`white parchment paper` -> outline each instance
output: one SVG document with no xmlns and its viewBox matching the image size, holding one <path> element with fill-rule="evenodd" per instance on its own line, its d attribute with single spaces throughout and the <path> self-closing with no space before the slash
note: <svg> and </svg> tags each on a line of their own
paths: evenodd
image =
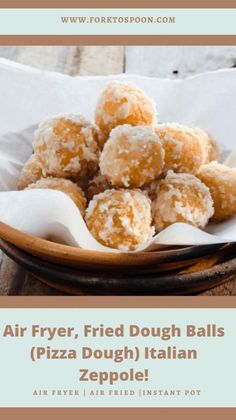
<svg viewBox="0 0 236 420">
<path fill-rule="evenodd" d="M 101 90 L 109 80 L 126 80 L 135 83 L 156 101 L 159 121 L 164 122 L 170 121 L 192 125 L 198 125 L 210 132 L 219 142 L 227 157 L 226 164 L 236 168 L 236 152 L 228 153 L 235 148 L 236 130 L 236 69 L 224 70 L 203 74 L 183 80 L 176 81 L 165 79 L 149 78 L 136 75 L 124 75 L 105 77 L 71 77 L 32 69 L 0 58 L 0 217 L 1 221 L 30 234 L 74 246 L 95 250 L 119 252 L 103 246 L 96 241 L 89 232 L 76 206 L 68 196 L 61 192 L 50 190 L 41 190 L 15 191 L 19 174 L 25 162 L 32 152 L 32 143 L 35 126 L 40 120 L 50 115 L 65 112 L 80 112 L 92 119 L 97 98 Z M 184 223 L 176 223 L 155 236 L 151 241 L 137 250 L 153 249 L 162 245 L 203 245 L 236 241 L 236 217 L 222 223 L 209 225 L 205 232 Z"/>
</svg>

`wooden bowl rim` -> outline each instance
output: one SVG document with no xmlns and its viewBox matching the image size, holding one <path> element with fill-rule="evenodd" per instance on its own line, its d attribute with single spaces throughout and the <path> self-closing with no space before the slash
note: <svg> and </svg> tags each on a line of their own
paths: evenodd
<svg viewBox="0 0 236 420">
<path fill-rule="evenodd" d="M 236 273 L 236 256 L 233 254 L 229 260 L 219 262 L 212 267 L 190 273 L 158 274 L 153 273 L 149 274 L 141 274 L 134 277 L 119 275 L 118 271 L 114 274 L 102 272 L 94 277 L 94 273 L 90 272 L 84 272 L 66 267 L 62 267 L 50 262 L 41 263 L 40 259 L 34 256 L 29 256 L 21 250 L 3 240 L 4 246 L 4 252 L 11 258 L 26 269 L 33 273 L 36 278 L 47 283 L 48 279 L 51 286 L 58 290 L 63 290 L 62 285 L 67 293 L 76 294 L 78 290 L 85 290 L 86 294 L 96 291 L 98 287 L 108 292 L 100 294 L 109 295 L 130 295 L 130 288 L 133 289 L 132 294 L 139 294 L 138 290 L 146 295 L 148 289 L 148 295 L 155 293 L 155 288 L 157 288 L 157 294 L 166 294 L 170 295 L 196 293 L 210 289 L 224 283 L 232 274 Z M 119 291 L 117 294 L 117 285 L 119 285 Z"/>
<path fill-rule="evenodd" d="M 116 266 L 145 265 L 156 263 L 164 260 L 168 261 L 174 258 L 185 257 L 188 258 L 193 255 L 194 249 L 196 253 L 201 249 L 209 246 L 189 246 L 174 248 L 170 250 L 144 251 L 136 253 L 117 253 L 96 251 L 74 247 L 53 242 L 37 237 L 14 228 L 0 221 L 0 238 L 6 241 L 20 249 L 30 254 L 52 262 L 54 258 L 58 260 L 62 263 L 95 264 L 99 266 L 103 266 L 115 264 Z"/>
</svg>

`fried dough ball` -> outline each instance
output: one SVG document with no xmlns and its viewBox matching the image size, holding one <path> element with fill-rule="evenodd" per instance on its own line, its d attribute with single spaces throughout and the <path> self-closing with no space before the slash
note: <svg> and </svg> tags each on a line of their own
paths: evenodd
<svg viewBox="0 0 236 420">
<path fill-rule="evenodd" d="M 183 125 L 172 123 L 165 124 L 156 125 L 156 130 L 162 142 L 165 153 L 165 173 L 169 170 L 173 170 L 178 173 L 189 173 L 196 174 L 205 160 L 205 153 L 201 142 L 199 139 L 199 134 L 193 129 Z"/>
<path fill-rule="evenodd" d="M 95 113 L 95 121 L 103 134 L 104 140 L 105 142 L 111 130 L 118 125 L 129 124 L 134 126 L 139 125 L 151 125 L 156 123 L 156 117 L 155 104 L 151 99 L 146 96 L 144 92 L 133 84 L 121 82 L 111 82 L 104 89 L 98 101 Z"/>
<path fill-rule="evenodd" d="M 81 188 L 79 187 L 73 182 L 69 180 L 61 178 L 55 178 L 49 177 L 47 178 L 43 178 L 37 181 L 36 183 L 29 185 L 27 189 L 51 189 L 61 191 L 68 195 L 74 202 L 80 211 L 83 216 L 85 214 L 86 206 L 86 199 L 84 194 Z"/>
<path fill-rule="evenodd" d="M 194 127 L 194 131 L 196 132 L 199 137 L 199 139 L 201 142 L 204 152 L 205 156 L 204 160 L 204 164 L 212 161 L 216 161 L 219 159 L 220 155 L 220 150 L 219 146 L 215 140 L 208 133 L 202 129 L 198 127 Z"/>
<path fill-rule="evenodd" d="M 35 154 L 32 154 L 25 164 L 21 172 L 18 183 L 17 188 L 18 190 L 22 190 L 26 188 L 29 184 L 35 183 L 37 181 L 42 177 L 43 177 L 43 169 L 41 163 L 38 158 Z"/>
<path fill-rule="evenodd" d="M 159 232 L 170 225 L 177 222 L 184 222 L 199 228 L 204 228 L 214 213 L 213 204 L 209 188 L 205 185 L 197 178 L 190 174 L 177 174 L 172 171 L 169 171 L 165 179 L 160 181 L 157 185 L 156 197 L 153 202 L 152 209 L 155 227 Z"/>
<path fill-rule="evenodd" d="M 215 161 L 217 161 L 220 157 L 220 148 L 215 139 L 209 136 L 208 141 L 208 162 Z"/>
<path fill-rule="evenodd" d="M 93 179 L 88 182 L 88 185 L 86 191 L 86 195 L 89 200 L 90 200 L 94 197 L 93 196 L 103 192 L 106 190 L 110 189 L 113 187 L 111 185 L 103 175 L 99 172 L 98 173 Z"/>
<path fill-rule="evenodd" d="M 160 141 L 157 135 L 151 126 L 139 126 L 123 125 L 115 128 L 111 131 L 110 136 L 104 147 L 100 157 L 100 169 L 102 174 L 116 187 L 140 187 L 151 182 L 161 173 L 164 163 L 164 152 Z"/>
<path fill-rule="evenodd" d="M 220 157 L 220 148 L 215 139 L 209 136 L 208 139 L 208 159 L 207 164 L 209 161 L 209 163 L 213 161 L 217 161 Z"/>
<path fill-rule="evenodd" d="M 167 174 L 161 174 L 158 178 L 146 186 L 142 188 L 142 192 L 143 191 L 148 195 L 152 202 L 156 197 L 157 185 L 159 185 L 160 180 L 164 179 L 166 175 Z"/>
<path fill-rule="evenodd" d="M 97 171 L 98 165 L 98 141 L 96 127 L 80 114 L 65 114 L 60 116 L 50 117 L 41 123 L 35 133 L 34 148 L 36 154 L 42 163 L 46 171 L 47 175 L 57 177 L 70 178 L 74 180 L 78 180 L 82 179 L 88 175 L 92 176 Z"/>
<path fill-rule="evenodd" d="M 219 163 L 215 162 L 210 163 L 202 166 L 198 174 L 197 175 L 200 179 L 203 182 L 209 187 L 213 199 L 215 211 L 213 218 L 213 220 L 218 221 L 222 221 L 236 214 L 236 168 L 231 168 Z"/>
<path fill-rule="evenodd" d="M 151 202 L 147 196 L 138 190 L 117 190 L 111 189 L 97 195 L 90 202 L 86 214 L 86 219 L 87 225 L 93 236 L 103 245 L 125 251 L 134 250 L 152 237 L 154 233 L 154 228 L 150 226 L 152 222 L 151 213 Z"/>
</svg>

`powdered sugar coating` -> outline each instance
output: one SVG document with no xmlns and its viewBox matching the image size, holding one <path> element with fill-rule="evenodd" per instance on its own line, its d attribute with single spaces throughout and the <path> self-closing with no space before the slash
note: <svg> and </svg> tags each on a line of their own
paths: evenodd
<svg viewBox="0 0 236 420">
<path fill-rule="evenodd" d="M 215 212 L 213 219 L 216 221 L 222 221 L 236 214 L 236 169 L 228 167 L 222 164 L 215 162 L 210 163 L 202 166 L 197 176 L 209 187 L 214 203 Z"/>
<path fill-rule="evenodd" d="M 182 125 L 174 123 L 167 123 L 163 124 L 156 125 L 156 130 L 162 142 L 163 147 L 165 151 L 165 171 L 172 170 L 181 173 L 189 173 L 196 174 L 206 158 L 204 149 L 202 143 L 199 139 L 199 134 L 192 128 Z"/>
<path fill-rule="evenodd" d="M 95 238 L 101 243 L 109 247 L 119 249 L 125 251 L 134 250 L 139 246 L 143 244 L 151 238 L 154 234 L 154 229 L 151 225 L 152 221 L 151 214 L 151 203 L 149 198 L 139 190 L 116 190 L 112 189 L 94 196 L 93 200 L 91 200 L 86 211 L 86 220 L 88 227 Z"/>
<path fill-rule="evenodd" d="M 96 127 L 80 114 L 64 114 L 48 118 L 41 123 L 35 133 L 34 150 L 45 169 L 47 175 L 58 177 L 69 178 L 76 180 L 81 179 L 89 174 L 91 176 L 96 172 L 98 165 L 98 136 Z"/>
<path fill-rule="evenodd" d="M 219 146 L 214 138 L 209 135 L 206 131 L 201 128 L 197 127 L 193 127 L 193 128 L 199 139 L 202 145 L 204 153 L 204 164 L 208 163 L 212 161 L 216 161 L 219 159 L 220 155 L 220 150 Z"/>
<path fill-rule="evenodd" d="M 100 157 L 100 166 L 101 174 L 107 178 L 111 184 L 117 187 L 140 187 L 151 182 L 161 173 L 164 163 L 164 151 L 159 139 L 152 126 L 139 126 L 123 125 L 115 128 L 111 131 L 110 136 L 104 147 Z"/>
<path fill-rule="evenodd" d="M 27 186 L 35 182 L 40 179 L 43 175 L 43 168 L 41 163 L 37 156 L 34 154 L 32 154 L 25 164 L 21 172 L 18 183 L 17 188 L 18 190 L 22 190 L 26 188 L 27 188 Z"/>
<path fill-rule="evenodd" d="M 145 95 L 143 91 L 131 83 L 117 82 L 110 82 L 102 92 L 98 101 L 95 113 L 95 121 L 103 134 L 103 142 L 105 142 L 111 130 L 118 125 L 126 124 L 135 125 L 151 125 L 156 123 L 156 114 L 154 101 Z"/>
<path fill-rule="evenodd" d="M 69 180 L 60 178 L 46 177 L 48 178 L 43 178 L 37 181 L 36 183 L 29 185 L 27 189 L 51 189 L 61 191 L 67 194 L 74 202 L 79 209 L 82 215 L 84 215 L 86 207 L 86 199 L 82 189 L 73 182 Z"/>
<path fill-rule="evenodd" d="M 99 172 L 98 172 L 93 179 L 90 180 L 86 189 L 86 195 L 89 200 L 90 200 L 94 197 L 93 196 L 98 194 L 104 192 L 104 191 L 112 188 L 111 184 L 107 181 L 106 177 L 104 176 Z"/>
<path fill-rule="evenodd" d="M 190 174 L 177 174 L 170 170 L 167 174 L 166 178 L 157 183 L 155 198 L 152 205 L 152 211 L 156 230 L 159 232 L 170 225 L 177 222 L 183 222 L 188 223 L 199 228 L 204 228 L 214 213 L 213 202 L 209 188 L 205 185 L 197 178 Z"/>
</svg>

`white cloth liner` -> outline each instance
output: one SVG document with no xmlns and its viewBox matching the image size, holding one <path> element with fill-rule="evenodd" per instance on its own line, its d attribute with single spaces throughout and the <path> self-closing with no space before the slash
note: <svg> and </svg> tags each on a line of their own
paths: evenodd
<svg viewBox="0 0 236 420">
<path fill-rule="evenodd" d="M 15 191 L 17 182 L 21 168 L 32 152 L 32 141 L 35 124 L 48 115 L 64 112 L 80 112 L 91 119 L 96 101 L 101 90 L 108 80 L 125 80 L 133 82 L 145 90 L 157 103 L 159 121 L 165 122 L 169 121 L 192 125 L 198 125 L 207 130 L 215 137 L 224 150 L 232 150 L 235 146 L 236 125 L 235 112 L 236 84 L 236 69 L 205 73 L 183 80 L 176 81 L 165 79 L 149 78 L 136 75 L 124 75 L 105 77 L 71 77 L 32 69 L 0 58 L 0 119 L 0 220 L 20 230 L 34 235 L 70 245 L 94 250 L 120 252 L 103 246 L 96 241 L 89 232 L 78 210 L 72 200 L 63 193 L 51 190 L 39 190 Z M 155 236 L 153 240 L 136 250 L 154 249 L 163 245 L 203 245 L 236 241 L 236 216 L 225 222 L 208 225 L 205 232 L 184 223 L 176 223 Z M 227 166 L 236 167 L 236 152 L 232 152 L 226 161 Z"/>
</svg>

